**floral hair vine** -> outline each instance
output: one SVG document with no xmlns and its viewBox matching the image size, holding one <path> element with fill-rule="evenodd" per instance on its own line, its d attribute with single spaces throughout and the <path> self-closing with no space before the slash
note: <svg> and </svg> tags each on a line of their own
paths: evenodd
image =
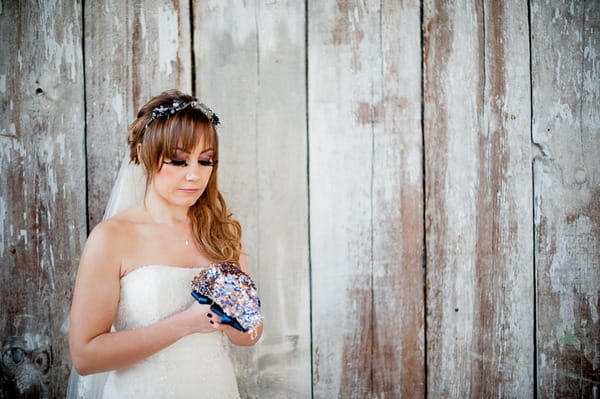
<svg viewBox="0 0 600 399">
<path fill-rule="evenodd" d="M 150 119 L 145 126 L 145 130 L 152 122 L 158 118 L 168 119 L 176 113 L 190 106 L 195 109 L 200 110 L 209 120 L 212 124 L 216 126 L 220 123 L 218 116 L 209 108 L 204 104 L 197 101 L 185 102 L 181 102 L 174 99 L 172 107 L 166 107 L 162 105 L 153 109 L 152 111 L 152 115 Z"/>
</svg>

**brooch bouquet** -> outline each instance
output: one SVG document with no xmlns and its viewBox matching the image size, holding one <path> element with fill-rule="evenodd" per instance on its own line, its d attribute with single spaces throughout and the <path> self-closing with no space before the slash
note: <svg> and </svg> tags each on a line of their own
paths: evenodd
<svg viewBox="0 0 600 399">
<path fill-rule="evenodd" d="M 263 317 L 260 308 L 261 304 L 257 292 L 255 284 L 250 277 L 234 264 L 228 263 L 214 264 L 207 268 L 203 269 L 193 278 L 191 295 L 201 304 L 211 304 L 211 310 L 221 317 L 221 323 L 230 325 L 240 331 L 247 332 L 252 332 L 262 323 Z"/>
</svg>

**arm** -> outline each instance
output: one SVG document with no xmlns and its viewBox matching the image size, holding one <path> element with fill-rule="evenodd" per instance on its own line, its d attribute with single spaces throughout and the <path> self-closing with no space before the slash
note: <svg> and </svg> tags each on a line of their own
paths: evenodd
<svg viewBox="0 0 600 399">
<path fill-rule="evenodd" d="M 215 323 L 215 328 L 223 331 L 227 336 L 232 343 L 239 346 L 252 346 L 256 344 L 259 340 L 262 335 L 263 328 L 262 324 L 257 328 L 253 334 L 251 334 L 248 332 L 242 332 L 228 325 L 221 324 L 219 323 Z"/>
<path fill-rule="evenodd" d="M 141 360 L 168 346 L 184 336 L 196 332 L 213 331 L 205 316 L 210 307 L 196 304 L 182 312 L 145 327 L 127 331 L 109 332 L 117 312 L 120 293 L 121 256 L 129 243 L 123 236 L 122 228 L 115 221 L 106 221 L 97 226 L 90 236 L 83 251 L 78 271 L 71 310 L 69 340 L 72 361 L 78 372 L 82 375 L 125 367 Z"/>
</svg>

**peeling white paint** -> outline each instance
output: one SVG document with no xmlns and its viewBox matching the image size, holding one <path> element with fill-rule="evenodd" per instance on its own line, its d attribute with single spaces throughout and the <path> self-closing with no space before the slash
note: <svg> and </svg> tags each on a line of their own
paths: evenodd
<svg viewBox="0 0 600 399">
<path fill-rule="evenodd" d="M 65 335 L 69 333 L 70 321 L 70 316 L 69 312 L 65 312 L 66 316 L 60 328 L 60 332 Z"/>
<path fill-rule="evenodd" d="M 142 8 L 140 11 L 140 22 L 141 34 L 141 38 L 142 40 L 146 38 L 146 27 L 145 14 L 145 10 Z"/>
<path fill-rule="evenodd" d="M 5 229 L 4 225 L 7 215 L 7 209 L 5 199 L 2 197 L 0 197 L 0 256 L 1 258 L 4 254 L 4 250 L 5 240 L 4 233 Z"/>
<path fill-rule="evenodd" d="M 179 48 L 178 20 L 176 11 L 163 5 L 158 8 L 157 18 L 158 34 L 158 43 L 159 47 L 158 51 L 159 57 L 159 71 L 169 75 L 173 72 L 172 63 L 177 60 L 177 52 Z"/>
<path fill-rule="evenodd" d="M 354 7 L 353 12 L 350 10 L 348 10 L 348 22 L 350 26 L 350 31 L 355 32 L 362 29 L 360 18 L 360 15 L 358 7 Z"/>
<path fill-rule="evenodd" d="M 57 135 L 56 136 L 54 140 L 55 145 L 57 145 L 60 150 L 60 157 L 61 163 L 66 163 L 65 161 L 67 144 L 66 135 L 63 131 Z M 74 113 L 80 115 L 84 114 L 78 109 L 74 109 Z"/>
<path fill-rule="evenodd" d="M 205 20 L 214 24 L 215 32 L 226 32 L 231 39 L 233 47 L 243 47 L 248 40 L 254 41 L 256 36 L 256 25 L 253 23 L 247 23 L 247 21 L 256 21 L 255 13 L 257 12 L 255 8 L 251 7 L 232 7 L 226 2 L 214 2 L 209 8 L 204 10 L 207 12 Z M 246 21 L 246 23 L 240 23 L 240 21 Z"/>
<path fill-rule="evenodd" d="M 54 254 L 53 250 L 53 247 L 50 245 L 48 249 L 49 249 L 50 264 L 54 270 L 55 260 Z M 53 285 L 53 289 L 54 287 L 54 280 L 52 278 Z"/>
<path fill-rule="evenodd" d="M 560 126 L 566 124 L 574 124 L 575 122 L 572 109 L 569 104 L 555 103 L 551 108 L 550 115 L 555 115 L 555 126 Z"/>
<path fill-rule="evenodd" d="M 0 77 L 0 93 L 5 93 L 6 91 L 6 76 L 5 74 L 1 74 Z"/>
<path fill-rule="evenodd" d="M 574 301 L 574 291 L 580 295 L 591 296 L 597 295 L 597 287 L 599 282 L 592 280 L 590 270 L 595 269 L 593 252 L 600 244 L 593 232 L 594 222 L 589 217 L 581 215 L 571 223 L 560 226 L 556 239 L 556 252 L 552 258 L 552 262 L 550 266 L 550 279 L 553 292 L 561 294 L 562 303 Z M 565 313 L 565 318 L 569 315 Z"/>
<path fill-rule="evenodd" d="M 58 193 L 58 186 L 55 168 L 54 170 L 53 168 L 48 170 L 47 179 L 48 186 L 52 195 L 53 202 L 55 202 L 56 198 L 56 194 Z"/>
<path fill-rule="evenodd" d="M 25 332 L 20 335 L 24 342 L 24 349 L 29 350 L 34 350 L 40 348 L 48 348 L 50 345 L 50 340 L 48 336 L 44 334 L 34 333 L 29 332 Z"/>
<path fill-rule="evenodd" d="M 421 172 L 418 168 L 414 167 L 407 167 L 406 170 L 406 175 L 408 179 L 407 185 L 408 184 L 412 186 L 416 186 L 422 177 Z M 421 158 L 421 154 L 417 151 L 408 151 L 406 154 L 407 161 L 404 163 L 407 165 L 420 165 L 422 162 Z"/>
<path fill-rule="evenodd" d="M 574 296 L 572 295 L 565 295 L 561 297 L 559 313 L 560 313 L 559 319 L 561 322 L 558 328 L 563 328 L 560 330 L 555 330 L 558 335 L 556 338 L 560 341 L 564 336 L 573 331 L 575 331 L 576 325 L 576 317 L 579 317 L 578 312 L 575 311 Z"/>
<path fill-rule="evenodd" d="M 123 104 L 123 100 L 122 96 L 119 92 L 115 91 L 115 93 L 113 97 L 111 105 L 117 116 L 117 120 L 119 124 L 121 124 L 123 119 L 123 113 L 124 109 Z"/>
<path fill-rule="evenodd" d="M 583 51 L 584 55 L 584 59 L 588 60 L 593 61 L 595 60 L 597 56 L 596 47 L 593 43 L 590 43 L 590 45 L 585 46 Z"/>
<path fill-rule="evenodd" d="M 42 259 L 43 264 L 47 261 L 48 264 L 47 268 L 47 272 L 48 280 L 51 290 L 54 291 L 56 290 L 55 275 L 55 261 L 54 257 L 53 248 L 50 244 L 47 247 L 47 252 L 49 252 L 49 258 L 50 259 L 46 260 L 46 258 Z M 42 268 L 46 268 L 45 264 Z"/>
<path fill-rule="evenodd" d="M 27 245 L 29 244 L 28 239 L 28 233 L 26 229 L 21 229 L 20 231 L 20 235 L 23 239 L 24 241 L 24 245 L 28 246 Z"/>
<path fill-rule="evenodd" d="M 11 145 L 0 145 L 0 161 L 3 161 L 7 162 L 11 159 L 15 159 L 15 157 L 25 157 L 26 153 L 25 148 L 20 140 L 10 140 Z"/>
<path fill-rule="evenodd" d="M 260 23 L 258 35 L 260 36 L 260 52 L 267 52 L 282 53 L 282 52 L 298 50 L 294 46 L 304 46 L 303 38 L 304 40 L 303 25 L 299 24 L 288 23 L 290 14 L 294 12 L 293 6 L 286 7 L 282 6 L 274 10 L 269 10 L 269 16 L 264 18 L 259 15 Z"/>
<path fill-rule="evenodd" d="M 8 134 L 11 135 L 15 136 L 16 134 L 16 127 L 14 123 L 10 122 L 8 126 Z"/>
<path fill-rule="evenodd" d="M 78 28 L 76 34 L 73 34 L 74 27 L 72 23 L 66 25 L 64 34 L 65 40 L 62 45 L 64 58 L 64 62 L 70 67 L 68 69 L 69 73 L 68 78 L 74 82 L 79 78 L 79 72 L 81 56 L 80 51 L 80 46 L 76 44 L 80 34 Z"/>
</svg>

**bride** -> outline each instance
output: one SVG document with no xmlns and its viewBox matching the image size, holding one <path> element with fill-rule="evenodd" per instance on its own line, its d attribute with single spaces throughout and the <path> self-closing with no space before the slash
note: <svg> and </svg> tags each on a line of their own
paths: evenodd
<svg viewBox="0 0 600 399">
<path fill-rule="evenodd" d="M 71 311 L 69 341 L 72 360 L 75 370 L 69 385 L 69 397 L 90 397 L 97 394 L 105 398 L 166 397 L 239 398 L 233 367 L 225 349 L 226 339 L 237 345 L 254 345 L 261 336 L 262 325 L 250 333 L 241 332 L 226 324 L 205 305 L 197 303 L 190 294 L 191 281 L 201 268 L 214 263 L 234 262 L 247 273 L 246 259 L 241 246 L 241 227 L 231 216 L 217 187 L 218 143 L 216 128 L 218 117 L 208 108 L 191 97 L 176 91 L 169 91 L 156 96 L 141 108 L 129 131 L 130 159 L 134 165 L 121 171 L 107 213 L 120 206 L 114 202 L 133 194 L 135 178 L 125 176 L 137 168 L 145 172 L 143 200 L 103 221 L 91 232 L 82 254 L 78 270 Z"/>
</svg>

